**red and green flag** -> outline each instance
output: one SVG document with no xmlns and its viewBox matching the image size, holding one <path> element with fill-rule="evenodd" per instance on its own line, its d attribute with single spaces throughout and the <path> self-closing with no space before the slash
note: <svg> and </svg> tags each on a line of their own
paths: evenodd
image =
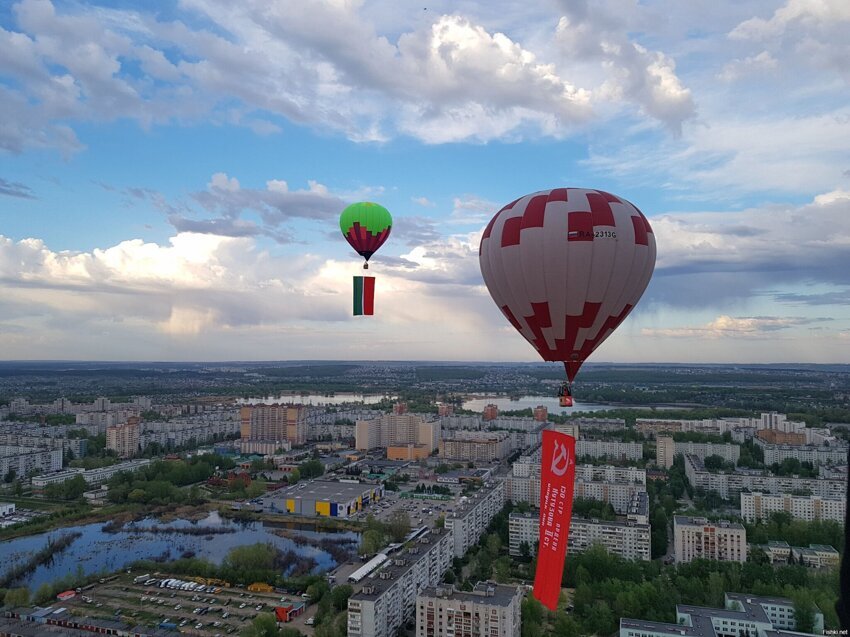
<svg viewBox="0 0 850 637">
<path fill-rule="evenodd" d="M 374 315 L 374 309 L 375 277 L 367 276 L 353 276 L 353 313 L 355 316 L 362 315 Z"/>
</svg>

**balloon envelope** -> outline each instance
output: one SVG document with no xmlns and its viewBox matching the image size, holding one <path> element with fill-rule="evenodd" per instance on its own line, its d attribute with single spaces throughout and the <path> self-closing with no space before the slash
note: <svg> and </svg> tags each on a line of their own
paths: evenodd
<svg viewBox="0 0 850 637">
<path fill-rule="evenodd" d="M 508 320 L 535 348 L 545 361 L 563 361 L 571 382 L 584 361 L 630 313 L 648 285 L 655 265 L 656 247 L 654 234 L 645 216 L 632 203 L 603 191 L 572 188 L 559 188 L 527 195 L 507 205 L 492 218 L 482 235 L 479 258 L 483 278 L 492 298 Z"/>
<path fill-rule="evenodd" d="M 392 224 L 392 218 L 387 209 L 377 204 L 369 202 L 359 202 L 350 205 L 343 210 L 340 217 L 340 227 L 343 234 L 351 246 L 367 261 L 376 252 L 389 236 Z"/>
</svg>

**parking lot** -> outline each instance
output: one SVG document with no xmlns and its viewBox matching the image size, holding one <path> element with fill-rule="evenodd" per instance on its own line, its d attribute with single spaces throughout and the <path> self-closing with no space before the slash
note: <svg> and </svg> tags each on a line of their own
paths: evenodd
<svg viewBox="0 0 850 637">
<path fill-rule="evenodd" d="M 216 587 L 212 590 L 196 591 L 163 588 L 158 584 L 133 583 L 134 575 L 123 574 L 117 578 L 96 585 L 62 604 L 72 610 L 76 607 L 84 610 L 87 616 L 108 619 L 119 618 L 131 624 L 149 624 L 158 625 L 162 622 L 174 623 L 183 634 L 212 636 L 236 634 L 260 613 L 273 613 L 275 607 L 287 601 L 303 601 L 295 596 L 276 593 L 250 592 L 240 587 Z M 309 605 L 304 613 L 291 623 L 304 633 L 311 634 L 312 628 L 304 624 L 305 620 L 314 613 Z M 161 574 L 150 577 L 160 582 L 169 576 Z M 184 575 L 182 581 L 189 581 Z"/>
</svg>

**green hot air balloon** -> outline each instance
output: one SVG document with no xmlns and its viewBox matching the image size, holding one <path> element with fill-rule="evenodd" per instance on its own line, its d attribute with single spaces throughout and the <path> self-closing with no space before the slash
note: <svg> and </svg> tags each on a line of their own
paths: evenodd
<svg viewBox="0 0 850 637">
<path fill-rule="evenodd" d="M 359 202 L 350 205 L 343 210 L 340 217 L 340 229 L 348 242 L 366 261 L 363 269 L 368 269 L 368 260 L 376 252 L 389 236 L 392 225 L 392 219 L 388 210 L 379 204 L 368 202 Z"/>
</svg>

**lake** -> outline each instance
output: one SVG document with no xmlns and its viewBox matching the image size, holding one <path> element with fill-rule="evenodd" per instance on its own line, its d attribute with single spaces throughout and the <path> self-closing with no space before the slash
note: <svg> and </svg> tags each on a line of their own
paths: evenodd
<svg viewBox="0 0 850 637">
<path fill-rule="evenodd" d="M 220 564 L 228 551 L 233 547 L 269 541 L 283 551 L 293 551 L 300 557 L 310 557 L 316 561 L 315 573 L 334 568 L 338 564 L 328 552 L 297 540 L 299 536 L 316 540 L 331 537 L 339 540 L 340 545 L 351 548 L 352 556 L 357 552 L 360 534 L 354 532 L 302 530 L 293 531 L 294 539 L 279 536 L 261 522 L 238 522 L 222 518 L 217 512 L 211 512 L 207 517 L 199 521 L 176 520 L 164 522 L 149 518 L 126 525 L 123 530 L 113 534 L 103 531 L 103 522 L 68 527 L 0 543 L 0 568 L 4 573 L 6 568 L 22 561 L 45 546 L 50 539 L 74 532 L 82 534 L 63 551 L 54 555 L 51 561 L 25 576 L 13 586 L 27 586 L 32 592 L 43 584 L 76 572 L 79 565 L 86 575 L 107 571 L 120 571 L 136 560 L 160 558 L 176 560 L 186 551 L 194 551 L 196 557 Z M 181 533 L 154 533 L 144 530 L 154 525 L 162 527 L 232 529 L 236 532 L 192 535 Z"/>
<path fill-rule="evenodd" d="M 317 406 L 324 405 L 338 405 L 346 403 L 362 403 L 367 405 L 376 404 L 385 399 L 396 400 L 395 396 L 341 392 L 332 395 L 314 394 L 302 394 L 294 392 L 277 395 L 279 396 L 255 397 L 237 400 L 238 404 L 259 404 L 292 403 Z"/>
</svg>

